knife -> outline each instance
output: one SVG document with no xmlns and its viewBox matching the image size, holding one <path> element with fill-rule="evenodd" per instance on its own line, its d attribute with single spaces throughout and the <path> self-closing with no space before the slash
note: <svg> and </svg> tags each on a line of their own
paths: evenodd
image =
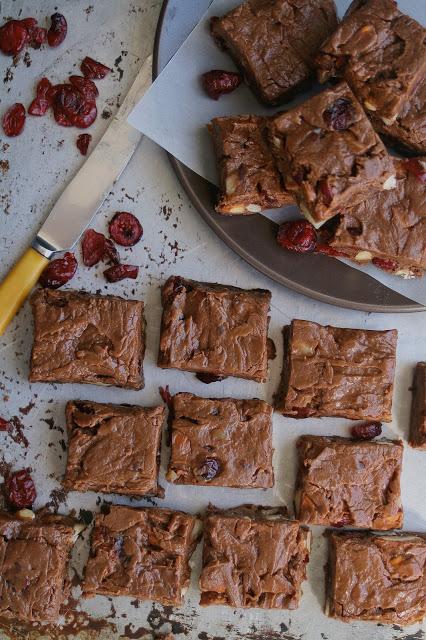
<svg viewBox="0 0 426 640">
<path fill-rule="evenodd" d="M 150 86 L 152 79 L 152 56 L 150 55 L 145 61 L 121 106 L 105 133 L 84 164 L 62 193 L 49 215 L 28 249 L 0 284 L 0 337 L 37 282 L 40 275 L 54 253 L 71 249 L 94 217 L 114 184 L 121 175 L 131 158 L 141 138 L 142 134 L 127 123 L 127 118 L 133 108 Z"/>
</svg>

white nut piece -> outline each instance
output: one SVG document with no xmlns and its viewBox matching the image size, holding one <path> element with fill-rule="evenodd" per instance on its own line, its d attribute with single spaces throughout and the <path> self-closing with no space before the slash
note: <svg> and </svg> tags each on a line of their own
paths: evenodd
<svg viewBox="0 0 426 640">
<path fill-rule="evenodd" d="M 76 541 L 78 537 L 86 527 L 83 523 L 76 523 L 73 528 L 74 529 L 73 538 L 73 542 L 75 542 Z"/>
<path fill-rule="evenodd" d="M 247 210 L 248 211 L 252 213 L 259 213 L 262 211 L 262 207 L 260 205 L 254 204 L 250 204 L 246 206 Z"/>
<path fill-rule="evenodd" d="M 390 176 L 383 184 L 383 189 L 386 190 L 391 190 L 395 188 L 397 183 L 396 180 L 396 176 L 394 175 L 392 176 Z"/>
<path fill-rule="evenodd" d="M 356 254 L 355 259 L 356 261 L 361 262 L 367 262 L 372 260 L 373 256 L 370 251 L 361 251 Z"/>
<path fill-rule="evenodd" d="M 203 524 L 201 520 L 197 518 L 194 524 L 194 526 L 191 534 L 191 538 L 194 540 L 198 538 L 201 534 L 203 528 Z"/>
<path fill-rule="evenodd" d="M 169 470 L 166 474 L 166 478 L 168 481 L 173 483 L 174 482 L 178 479 L 178 474 L 176 474 L 176 472 L 172 470 Z"/>
<path fill-rule="evenodd" d="M 397 117 L 396 115 L 392 118 L 387 118 L 383 117 L 382 119 L 383 123 L 387 126 L 391 126 L 396 121 Z"/>
<path fill-rule="evenodd" d="M 235 206 L 230 208 L 229 211 L 230 213 L 237 214 L 241 214 L 246 212 L 246 207 L 243 205 L 237 205 Z"/>
<path fill-rule="evenodd" d="M 236 174 L 234 173 L 232 174 L 226 178 L 225 182 L 225 186 L 226 194 L 228 195 L 232 195 L 236 190 L 238 182 L 238 178 Z"/>
<path fill-rule="evenodd" d="M 23 510 L 19 510 L 16 514 L 19 518 L 23 519 L 27 519 L 31 520 L 35 518 L 35 514 L 32 510 L 28 509 L 21 509 Z"/>
<path fill-rule="evenodd" d="M 408 268 L 398 269 L 395 273 L 395 275 L 403 278 L 404 279 L 410 279 L 415 278 L 415 274 Z"/>
<path fill-rule="evenodd" d="M 377 109 L 376 105 L 373 104 L 368 101 L 365 101 L 364 104 L 365 108 L 366 108 L 371 111 L 376 111 Z"/>
<path fill-rule="evenodd" d="M 308 552 L 309 554 L 311 550 L 312 538 L 312 533 L 309 529 L 306 533 L 305 541 L 305 545 Z"/>
<path fill-rule="evenodd" d="M 273 138 L 273 144 L 276 148 L 280 148 L 282 143 L 280 138 L 279 138 L 275 136 Z"/>
</svg>

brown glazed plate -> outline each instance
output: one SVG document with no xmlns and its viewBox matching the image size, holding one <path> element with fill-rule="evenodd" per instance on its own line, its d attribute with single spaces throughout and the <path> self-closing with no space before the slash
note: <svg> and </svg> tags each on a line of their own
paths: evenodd
<svg viewBox="0 0 426 640">
<path fill-rule="evenodd" d="M 297 292 L 321 301 L 339 306 L 363 311 L 392 313 L 422 311 L 424 307 L 393 291 L 366 274 L 349 266 L 342 262 L 322 255 L 296 255 L 282 250 L 275 241 L 277 224 L 258 213 L 248 216 L 223 216 L 215 212 L 216 188 L 173 157 L 169 156 L 173 167 L 188 196 L 201 216 L 224 242 L 251 265 L 275 281 Z M 154 51 L 153 74 L 154 80 L 188 36 L 209 6 L 212 0 L 164 0 L 157 27 Z"/>
</svg>

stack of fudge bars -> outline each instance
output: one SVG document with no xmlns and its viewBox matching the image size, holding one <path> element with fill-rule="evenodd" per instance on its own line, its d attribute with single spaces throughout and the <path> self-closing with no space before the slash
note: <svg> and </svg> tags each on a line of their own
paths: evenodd
<svg viewBox="0 0 426 640">
<path fill-rule="evenodd" d="M 292 609 L 299 606 L 309 558 L 311 525 L 329 526 L 329 557 L 326 612 L 342 620 L 371 620 L 402 625 L 423 619 L 426 612 L 426 535 L 394 532 L 403 526 L 400 481 L 404 444 L 399 440 L 356 440 L 351 438 L 304 435 L 297 440 L 298 471 L 294 495 L 295 518 L 283 507 L 243 505 L 226 511 L 210 506 L 203 518 L 166 508 L 110 505 L 96 516 L 82 588 L 83 597 L 125 595 L 173 606 L 181 606 L 190 578 L 190 559 L 204 529 L 203 567 L 200 579 L 201 605 Z M 329 417 L 391 421 L 397 332 L 333 327 L 295 319 L 284 331 L 284 359 L 282 379 L 276 394 L 275 410 L 290 418 Z M 130 389 L 142 389 L 145 340 L 143 302 L 68 290 L 38 289 L 32 297 L 35 327 L 29 381 L 113 385 Z M 160 368 L 264 382 L 268 375 L 268 335 L 270 291 L 196 282 L 172 275 L 162 287 L 163 310 L 158 360 Z M 209 493 L 208 487 L 271 488 L 275 483 L 272 455 L 272 405 L 259 399 L 207 398 L 184 392 L 167 396 L 171 448 L 166 479 L 170 484 L 195 485 Z M 107 404 L 74 398 L 67 403 L 68 458 L 63 484 L 67 491 L 91 491 L 139 498 L 166 494 L 158 482 L 161 444 L 166 408 Z M 1 512 L 0 619 L 15 622 L 55 622 L 66 594 L 68 558 L 80 526 L 71 518 L 26 510 L 15 513 Z M 426 363 L 418 363 L 414 378 L 410 444 L 426 448 Z"/>
<path fill-rule="evenodd" d="M 208 126 L 213 140 L 221 193 L 215 210 L 222 214 L 252 214 L 296 202 L 304 216 L 317 228 L 322 227 L 321 243 L 329 246 L 328 255 L 346 257 L 358 263 L 372 263 L 403 277 L 422 276 L 426 267 L 426 157 L 426 97 L 426 29 L 410 17 L 401 13 L 394 0 L 353 0 L 341 23 L 337 23 L 334 4 L 331 0 L 312 0 L 296 10 L 289 0 L 249 0 L 224 16 L 212 19 L 211 31 L 216 41 L 229 52 L 257 96 L 265 105 L 274 105 L 288 100 L 317 73 L 320 82 L 333 81 L 333 85 L 300 105 L 269 117 L 246 115 L 214 118 Z M 390 143 L 403 154 L 416 157 L 397 159 L 389 155 L 383 141 Z"/>
</svg>

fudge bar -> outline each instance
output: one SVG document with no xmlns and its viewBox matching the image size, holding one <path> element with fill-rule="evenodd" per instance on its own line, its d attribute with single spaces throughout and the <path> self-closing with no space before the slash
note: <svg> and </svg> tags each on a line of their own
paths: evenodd
<svg viewBox="0 0 426 640">
<path fill-rule="evenodd" d="M 284 362 L 281 384 L 275 398 L 276 409 L 284 415 L 296 418 L 317 417 L 340 417 L 357 420 L 362 419 L 379 420 L 389 422 L 392 418 L 391 411 L 396 354 L 397 330 L 380 331 L 323 326 L 314 322 L 299 320 L 293 320 L 290 326 L 284 328 Z"/>
<path fill-rule="evenodd" d="M 271 119 L 269 125 L 272 148 L 277 159 L 278 167 L 285 181 L 286 188 L 293 194 L 303 214 L 317 227 L 321 226 L 326 220 L 369 197 L 373 191 L 394 188 L 396 184 L 394 164 L 359 103 L 346 83 L 341 83 L 311 98 L 302 104 Z"/>
<path fill-rule="evenodd" d="M 265 132 L 266 118 L 252 115 L 214 118 L 209 126 L 215 150 L 220 184 L 221 195 L 216 208 L 217 212 L 225 214 L 247 214 L 258 213 L 266 209 L 278 208 L 294 203 L 293 198 L 285 189 L 266 139 Z"/>
<path fill-rule="evenodd" d="M 13 623 L 56 622 L 59 616 L 61 606 L 66 597 L 65 586 L 67 578 L 69 556 L 78 533 L 75 523 L 69 518 L 49 514 L 37 515 L 28 510 L 14 513 L 0 512 L 0 577 L 1 581 L 0 600 L 0 619 L 4 622 Z"/>
<path fill-rule="evenodd" d="M 322 45 L 316 60 L 320 81 L 324 82 L 332 77 L 345 78 L 364 108 L 382 120 L 385 125 L 391 125 L 403 111 L 404 105 L 424 78 L 426 71 L 426 29 L 413 19 L 400 12 L 394 0 L 354 0 L 345 17 L 334 33 Z"/>
<path fill-rule="evenodd" d="M 371 620 L 386 624 L 409 625 L 422 620 L 426 612 L 426 539 L 424 534 L 403 533 L 394 535 L 356 532 L 332 532 L 329 536 L 329 555 L 326 612 L 329 616 L 346 622 L 353 621 Z"/>
<path fill-rule="evenodd" d="M 357 263 L 367 263 L 371 261 L 376 265 L 405 278 L 423 275 L 426 265 L 426 182 L 422 181 L 426 173 L 421 158 L 407 161 L 395 160 L 397 175 L 396 189 L 372 194 L 363 202 L 346 210 L 344 214 L 333 219 L 325 231 L 328 237 L 325 243 Z"/>
<path fill-rule="evenodd" d="M 157 484 L 160 459 L 161 436 L 165 413 L 164 407 L 158 406 L 148 408 L 126 405 L 101 404 L 88 401 L 71 401 L 66 406 L 66 420 L 68 435 L 68 461 L 63 485 L 69 490 L 114 493 L 133 496 L 156 495 L 163 497 L 164 491 Z"/>
<path fill-rule="evenodd" d="M 296 521 L 287 519 L 286 509 L 270 507 L 257 507 L 250 504 L 225 511 L 211 509 L 207 515 L 204 526 L 203 568 L 200 579 L 201 605 L 225 605 L 237 608 L 292 609 L 298 608 L 302 592 L 301 586 L 306 577 L 306 565 L 309 559 L 310 533 Z"/>
<path fill-rule="evenodd" d="M 403 527 L 403 511 L 401 503 L 400 481 L 403 451 L 402 441 L 381 440 L 377 441 L 359 441 L 338 437 L 329 437 L 305 435 L 297 440 L 298 472 L 296 487 L 296 514 L 299 520 L 306 524 L 341 526 L 386 530 Z"/>
<path fill-rule="evenodd" d="M 179 393 L 173 397 L 171 406 L 172 428 L 171 454 L 167 476 L 168 481 L 178 484 L 188 484 L 210 486 L 225 486 L 239 488 L 264 488 L 273 487 L 274 477 L 272 462 L 272 407 L 264 401 L 256 399 L 247 400 L 223 399 L 209 399 L 198 397 L 189 393 Z"/>
<path fill-rule="evenodd" d="M 31 298 L 34 317 L 35 329 L 29 376 L 30 382 L 85 383 L 103 385 L 111 385 L 133 389 L 141 389 L 144 385 L 142 366 L 145 348 L 145 324 L 143 312 L 144 308 L 143 302 L 134 300 L 126 300 L 119 297 L 95 295 L 71 290 L 38 289 Z"/>
<path fill-rule="evenodd" d="M 412 390 L 413 393 L 411 409 L 409 444 L 413 447 L 421 449 L 426 449 L 426 362 L 418 362 L 415 368 Z"/>
<path fill-rule="evenodd" d="M 336 9 L 333 0 L 311 0 L 295 3 L 290 0 L 248 0 L 222 17 L 212 19 L 211 24 L 212 33 L 219 46 L 227 50 L 246 78 L 253 91 L 262 102 L 272 105 L 288 99 L 312 76 L 314 65 L 314 57 L 323 41 L 333 32 L 337 24 Z"/>
<path fill-rule="evenodd" d="M 98 594 L 112 596 L 129 596 L 142 600 L 151 600 L 167 605 L 178 606 L 182 603 L 184 594 L 189 585 L 190 573 L 189 560 L 196 545 L 200 533 L 199 522 L 194 516 L 170 509 L 150 508 L 134 509 L 129 507 L 111 505 L 108 513 L 97 514 L 91 541 L 91 549 L 88 562 L 86 566 L 83 587 L 83 596 L 89 598 Z"/>
<path fill-rule="evenodd" d="M 162 288 L 162 300 L 163 310 L 158 361 L 158 366 L 164 368 L 172 368 L 217 376 L 234 376 L 253 380 L 265 383 L 268 370 L 267 345 L 268 317 L 271 295 L 269 291 L 260 289 L 246 290 L 224 285 L 198 282 L 171 275 Z"/>
</svg>

